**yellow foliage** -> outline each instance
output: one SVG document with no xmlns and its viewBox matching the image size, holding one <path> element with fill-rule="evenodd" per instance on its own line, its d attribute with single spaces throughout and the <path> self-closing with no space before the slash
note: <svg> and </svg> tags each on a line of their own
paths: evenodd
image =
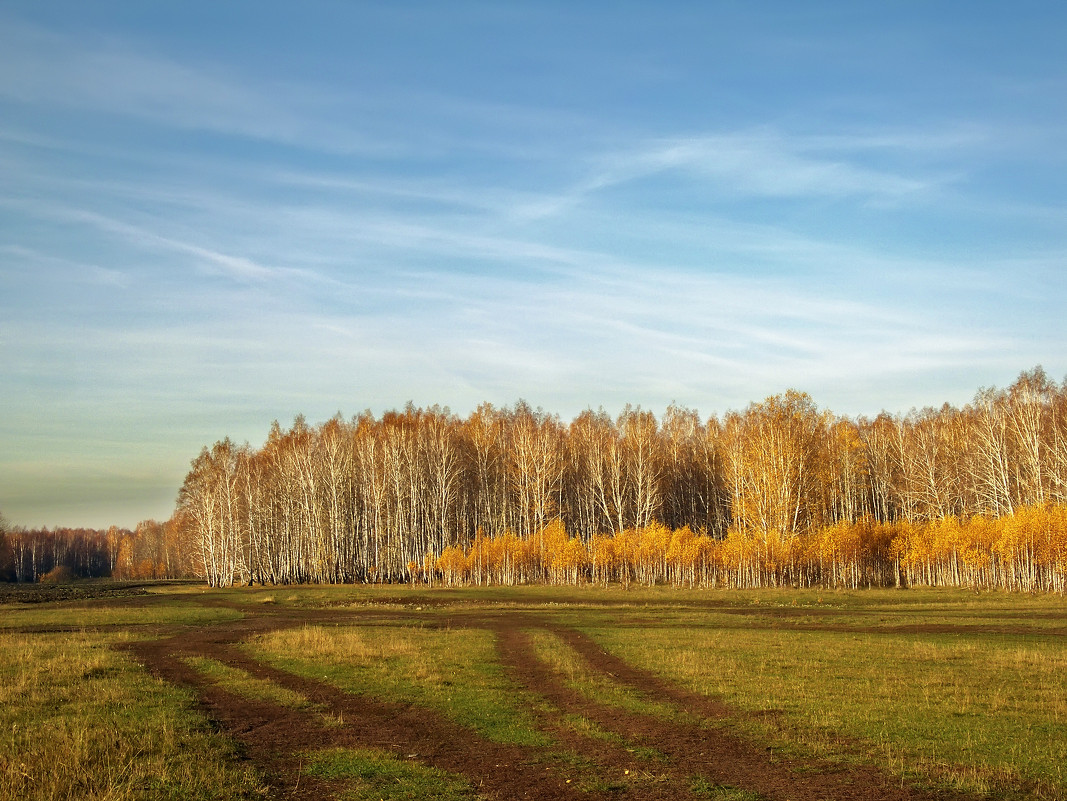
<svg viewBox="0 0 1067 801">
<path fill-rule="evenodd" d="M 421 568 L 409 564 L 410 574 L 447 585 L 537 582 L 575 585 L 586 581 L 653 584 L 668 583 L 677 586 L 756 586 L 788 584 L 860 587 L 890 585 L 896 583 L 1064 591 L 1067 568 L 1067 507 L 1049 505 L 1018 508 L 1014 514 L 998 518 L 950 516 L 920 525 L 901 521 L 886 524 L 869 517 L 818 527 L 786 539 L 766 539 L 733 526 L 722 540 L 684 526 L 673 531 L 660 523 L 582 539 L 569 534 L 560 520 L 554 520 L 526 540 L 509 531 L 492 538 L 479 532 L 467 549 L 452 545 L 436 556 L 428 554 Z"/>
</svg>

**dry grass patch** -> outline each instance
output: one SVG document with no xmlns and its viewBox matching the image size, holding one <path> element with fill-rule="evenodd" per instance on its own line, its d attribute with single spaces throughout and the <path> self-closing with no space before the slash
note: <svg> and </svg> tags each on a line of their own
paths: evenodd
<svg viewBox="0 0 1067 801">
<path fill-rule="evenodd" d="M 306 697 L 295 691 L 280 686 L 266 679 L 256 677 L 244 670 L 227 665 L 217 660 L 204 657 L 186 657 L 182 660 L 191 666 L 207 678 L 230 692 L 250 699 L 264 701 L 292 709 L 309 709 L 313 706 Z"/>
<path fill-rule="evenodd" d="M 236 765 L 231 742 L 210 731 L 206 721 L 193 711 L 193 701 L 187 693 L 153 678 L 127 656 L 108 647 L 127 638 L 120 634 L 103 636 L 80 633 L 61 634 L 0 634 L 0 797 L 29 801 L 72 798 L 117 801 L 147 799 L 245 799 L 262 795 L 263 785 L 249 768 Z"/>
</svg>

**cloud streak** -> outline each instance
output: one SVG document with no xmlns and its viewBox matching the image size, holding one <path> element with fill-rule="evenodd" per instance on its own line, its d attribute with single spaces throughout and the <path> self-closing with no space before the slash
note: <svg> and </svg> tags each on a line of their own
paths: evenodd
<svg viewBox="0 0 1067 801">
<path fill-rule="evenodd" d="M 592 185 L 609 186 L 661 172 L 681 173 L 702 179 L 723 192 L 787 198 L 810 197 L 874 197 L 889 198 L 910 197 L 930 188 L 930 181 L 861 166 L 844 158 L 845 151 L 856 147 L 831 149 L 821 146 L 818 139 L 784 136 L 777 132 L 762 130 L 674 139 L 655 143 L 647 149 L 619 156 Z"/>
<path fill-rule="evenodd" d="M 338 153 L 361 153 L 378 156 L 398 153 L 397 146 L 347 123 L 338 111 L 352 109 L 359 99 L 348 93 L 290 81 L 267 82 L 250 79 L 222 61 L 208 62 L 170 58 L 112 37 L 72 37 L 8 17 L 0 27 L 0 98 L 26 106 L 93 115 L 108 114 L 170 128 L 275 142 L 302 148 L 319 148 Z M 375 105 L 369 100 L 368 111 Z"/>
</svg>

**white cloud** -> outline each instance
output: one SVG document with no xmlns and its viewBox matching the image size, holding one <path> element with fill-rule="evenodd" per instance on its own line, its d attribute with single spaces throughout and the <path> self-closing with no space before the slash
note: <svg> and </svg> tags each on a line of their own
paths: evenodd
<svg viewBox="0 0 1067 801">
<path fill-rule="evenodd" d="M 868 166 L 846 155 L 861 149 L 886 146 L 888 142 L 882 138 L 867 142 L 854 136 L 833 146 L 825 138 L 790 135 L 769 129 L 666 139 L 652 142 L 642 149 L 612 157 L 595 185 L 607 186 L 661 172 L 683 172 L 710 182 L 720 191 L 771 197 L 868 197 L 897 198 L 927 191 L 937 183 L 934 177 L 920 177 Z"/>
<path fill-rule="evenodd" d="M 67 223 L 88 225 L 101 232 L 117 237 L 138 248 L 157 251 L 167 251 L 192 257 L 193 262 L 210 268 L 235 280 L 259 282 L 282 278 L 315 278 L 309 271 L 261 264 L 250 258 L 225 252 L 169 236 L 96 212 L 59 204 L 0 197 L 0 205 L 38 217 L 49 218 Z M 114 280 L 119 274 L 114 270 L 106 270 L 97 274 Z M 16 248 L 24 254 L 31 252 L 23 248 Z"/>
<path fill-rule="evenodd" d="M 986 148 L 994 137 L 991 132 L 965 127 L 861 134 L 797 134 L 767 125 L 756 129 L 718 131 L 636 140 L 631 144 L 584 156 L 588 163 L 585 176 L 554 193 L 546 191 L 522 200 L 512 209 L 516 219 L 539 219 L 569 214 L 611 189 L 666 176 L 699 188 L 707 200 L 734 200 L 746 197 L 793 200 L 849 198 L 884 204 L 924 202 L 959 179 L 958 168 L 946 166 L 961 149 Z M 930 161 L 940 165 L 935 169 L 926 164 Z"/>
</svg>

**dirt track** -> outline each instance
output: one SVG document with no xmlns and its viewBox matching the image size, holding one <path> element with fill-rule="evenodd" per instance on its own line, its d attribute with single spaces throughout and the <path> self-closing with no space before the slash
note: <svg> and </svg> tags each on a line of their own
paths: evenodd
<svg viewBox="0 0 1067 801">
<path fill-rule="evenodd" d="M 750 792 L 746 797 L 785 801 L 965 799 L 959 794 L 933 794 L 906 787 L 875 770 L 784 760 L 765 749 L 726 734 L 716 725 L 734 714 L 720 702 L 677 688 L 604 652 L 581 632 L 526 613 L 501 611 L 442 619 L 441 625 L 487 629 L 494 635 L 499 659 L 513 681 L 547 701 L 534 715 L 555 744 L 547 749 L 495 744 L 427 709 L 344 693 L 330 685 L 279 671 L 250 657 L 235 645 L 256 633 L 308 624 L 347 624 L 386 619 L 405 621 L 404 612 L 297 610 L 241 606 L 245 619 L 127 646 L 149 670 L 168 681 L 194 689 L 207 715 L 240 743 L 280 799 L 321 799 L 330 797 L 335 785 L 302 774 L 300 752 L 339 746 L 380 748 L 399 757 L 465 775 L 480 795 L 492 799 L 670 799 L 704 797 L 690 791 L 698 776 L 709 786 L 727 786 Z M 653 699 L 673 703 L 700 718 L 696 723 L 680 724 L 595 703 L 569 688 L 535 656 L 528 631 L 546 628 L 570 643 L 597 670 Z M 300 711 L 232 695 L 206 679 L 182 660 L 189 656 L 207 656 L 300 693 L 320 707 L 320 711 Z M 610 740 L 580 735 L 563 724 L 564 715 L 580 715 L 618 736 Z M 344 721 L 340 726 L 324 725 L 321 707 Z M 558 759 L 561 750 L 577 757 L 569 762 Z"/>
</svg>

